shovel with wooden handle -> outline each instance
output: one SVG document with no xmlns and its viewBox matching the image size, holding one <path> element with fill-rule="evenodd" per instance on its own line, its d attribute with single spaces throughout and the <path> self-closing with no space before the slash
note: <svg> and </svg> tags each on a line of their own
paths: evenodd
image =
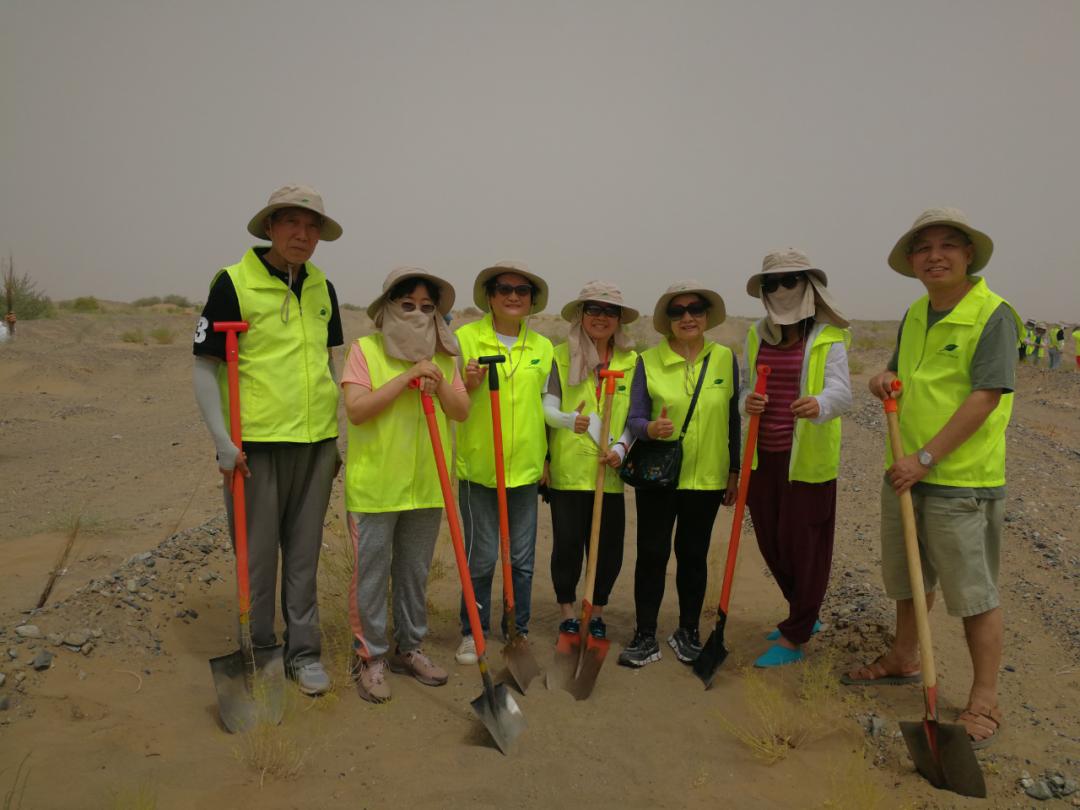
<svg viewBox="0 0 1080 810">
<path fill-rule="evenodd" d="M 924 695 L 924 719 L 920 721 L 901 721 L 900 728 L 909 752 L 918 771 L 936 788 L 949 790 L 965 796 L 985 798 L 987 793 L 984 777 L 965 728 L 959 724 L 943 724 L 938 720 L 936 671 L 911 491 L 907 490 L 899 495 L 901 519 L 919 644 Z M 883 401 L 891 449 L 894 461 L 904 457 L 904 453 L 897 410 L 897 400 L 891 397 Z M 892 391 L 900 391 L 902 387 L 900 380 L 892 380 Z"/>
<path fill-rule="evenodd" d="M 283 651 L 281 645 L 257 648 L 253 646 L 250 627 L 250 599 L 246 510 L 244 476 L 234 469 L 231 483 L 239 617 L 239 649 L 227 655 L 209 659 L 222 723 L 230 733 L 241 733 L 249 730 L 260 722 L 280 724 L 284 711 L 284 684 Z M 238 449 L 242 449 L 242 433 L 240 411 L 238 359 L 238 333 L 248 331 L 247 322 L 216 322 L 213 330 L 226 333 L 226 355 L 231 437 Z"/>
<path fill-rule="evenodd" d="M 500 403 L 498 364 L 505 362 L 506 358 L 502 355 L 477 357 L 477 363 L 488 367 L 487 373 L 493 428 L 494 458 L 497 490 L 501 565 L 504 602 L 504 615 L 507 626 L 507 642 L 501 651 L 508 671 L 519 690 L 524 694 L 532 680 L 540 674 L 541 670 L 531 652 L 526 638 L 519 633 L 516 623 L 510 548 L 509 524 L 505 476 Z"/>
</svg>

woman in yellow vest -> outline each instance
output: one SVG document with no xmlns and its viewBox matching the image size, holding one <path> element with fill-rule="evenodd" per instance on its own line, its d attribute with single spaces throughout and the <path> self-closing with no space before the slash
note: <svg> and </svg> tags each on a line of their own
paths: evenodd
<svg viewBox="0 0 1080 810">
<path fill-rule="evenodd" d="M 1074 344 L 1075 357 L 1077 369 L 1080 370 L 1080 326 L 1077 326 L 1072 333 Z"/>
<path fill-rule="evenodd" d="M 485 635 L 490 627 L 492 581 L 499 550 L 499 518 L 494 457 L 492 415 L 486 373 L 499 373 L 500 405 L 510 538 L 510 553 L 516 617 L 502 616 L 504 634 L 509 620 L 515 620 L 518 633 L 527 636 L 531 609 L 531 590 L 535 553 L 538 487 L 543 471 L 547 445 L 542 398 L 551 368 L 553 348 L 550 340 L 529 328 L 528 317 L 545 309 L 548 293 L 547 282 L 518 263 L 502 262 L 482 270 L 474 282 L 473 299 L 476 306 L 487 313 L 479 320 L 462 326 L 455 332 L 460 344 L 466 386 L 471 402 L 469 418 L 458 428 L 456 469 L 459 480 L 459 502 L 471 577 Z M 475 646 L 463 601 L 460 612 L 462 639 L 455 657 L 460 664 L 476 663 Z M 476 361 L 479 357 L 502 355 L 507 359 L 490 371 Z"/>
<path fill-rule="evenodd" d="M 761 271 L 747 281 L 747 294 L 762 300 L 766 314 L 748 332 L 742 372 L 743 411 L 761 418 L 747 501 L 760 551 L 789 606 L 787 617 L 765 638 L 775 643 L 754 662 L 757 667 L 776 667 L 803 660 L 802 645 L 822 627 L 817 618 L 829 582 L 835 525 L 836 483 L 840 452 L 840 416 L 852 403 L 846 349 L 850 339 L 847 321 L 832 302 L 824 272 L 812 265 L 806 254 L 791 248 L 766 254 Z M 753 391 L 758 363 L 771 367 L 764 396 Z"/>
<path fill-rule="evenodd" d="M 659 299 L 653 312 L 653 326 L 663 337 L 659 344 L 641 353 L 634 374 L 628 423 L 634 439 L 677 441 L 699 381 L 700 393 L 683 439 L 683 457 L 677 488 L 636 490 L 637 556 L 634 582 L 636 623 L 634 638 L 617 659 L 623 666 L 640 667 L 662 658 L 656 635 L 674 529 L 674 547 L 677 563 L 676 583 L 679 599 L 679 626 L 667 640 L 680 661 L 691 664 L 701 652 L 698 627 L 707 581 L 707 556 L 713 524 L 720 505 L 734 504 L 738 478 L 740 432 L 738 368 L 731 350 L 706 338 L 705 331 L 725 321 L 725 308 L 721 296 L 695 280 L 674 283 Z"/>
<path fill-rule="evenodd" d="M 1060 365 L 1061 359 L 1061 355 L 1064 345 L 1064 332 L 1062 324 L 1050 323 L 1048 326 L 1047 334 L 1049 353 L 1049 368 L 1052 372 Z"/>
<path fill-rule="evenodd" d="M 576 298 L 562 309 L 561 316 L 571 324 L 567 341 L 554 348 L 554 362 L 544 400 L 546 421 L 549 427 L 549 485 L 553 538 L 551 576 L 561 615 L 560 632 L 577 633 L 581 630 L 575 609 L 575 591 L 590 536 L 601 422 L 605 400 L 599 370 L 622 371 L 625 376 L 616 381 L 605 463 L 610 467 L 605 478 L 592 616 L 588 632 L 599 639 L 607 637 L 602 612 L 622 566 L 625 519 L 623 485 L 615 470 L 620 466 L 632 439 L 625 426 L 629 407 L 629 396 L 637 355 L 621 325 L 636 321 L 640 312 L 624 305 L 620 289 L 610 282 L 589 281 Z"/>
<path fill-rule="evenodd" d="M 427 685 L 444 685 L 448 673 L 424 654 L 421 645 L 427 631 L 426 583 L 441 520 L 442 494 L 418 392 L 410 386 L 418 379 L 422 390 L 438 400 L 437 420 L 444 447 L 449 447 L 447 418 L 462 422 L 468 414 L 468 397 L 454 360 L 460 349 L 442 318 L 453 306 L 455 295 L 450 284 L 418 268 L 399 268 L 388 274 L 382 293 L 367 310 L 377 329 L 371 335 L 358 339 L 351 348 L 342 378 L 349 433 L 345 482 L 349 525 L 355 556 L 349 610 L 357 658 L 354 669 L 360 697 L 379 704 L 391 698 L 385 668 L 408 674 Z M 396 650 L 387 662 L 387 590 L 391 582 Z"/>
</svg>

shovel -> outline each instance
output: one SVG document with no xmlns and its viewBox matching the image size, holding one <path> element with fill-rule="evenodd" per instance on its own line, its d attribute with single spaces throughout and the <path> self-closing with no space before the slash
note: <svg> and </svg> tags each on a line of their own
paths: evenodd
<svg viewBox="0 0 1080 810">
<path fill-rule="evenodd" d="M 577 700 L 584 700 L 590 695 L 610 646 L 610 640 L 595 638 L 588 630 L 593 608 L 593 601 L 603 503 L 604 486 L 607 468 L 603 461 L 607 453 L 613 397 L 617 379 L 625 376 L 622 371 L 602 370 L 598 374 L 606 381 L 604 406 L 600 436 L 600 452 L 594 496 L 587 561 L 585 588 L 578 634 L 560 632 L 556 645 L 554 672 L 548 676 L 548 688 L 557 686 L 566 690 Z"/>
<path fill-rule="evenodd" d="M 936 672 L 912 498 L 909 490 L 899 495 L 906 554 L 915 614 L 924 689 L 924 719 L 920 721 L 901 721 L 900 728 L 910 755 L 918 771 L 936 788 L 949 790 L 961 795 L 982 798 L 987 796 L 984 778 L 965 728 L 959 724 L 943 724 L 938 721 Z M 893 459 L 898 459 L 904 456 L 897 411 L 897 400 L 890 397 L 883 402 Z M 899 380 L 893 380 L 891 390 L 900 391 L 902 386 Z"/>
<path fill-rule="evenodd" d="M 756 445 L 760 419 L 760 414 L 753 414 L 750 418 L 743 458 L 721 592 L 715 627 L 703 646 L 700 654 L 693 664 L 693 671 L 702 681 L 707 689 L 711 686 L 717 670 L 723 664 L 729 653 L 724 644 L 724 636 L 744 514 Z M 772 370 L 766 365 L 758 365 L 754 393 L 764 395 L 767 379 Z"/>
<path fill-rule="evenodd" d="M 237 733 L 248 732 L 258 721 L 278 725 L 284 714 L 284 675 L 282 646 L 254 648 L 251 637 L 246 511 L 244 477 L 235 470 L 231 478 L 239 616 L 239 632 L 240 650 L 209 660 L 218 701 L 220 719 L 228 732 Z M 226 356 L 229 398 L 231 436 L 237 448 L 243 447 L 240 414 L 237 333 L 248 331 L 247 322 L 216 322 L 214 326 L 215 331 L 226 333 Z"/>
<path fill-rule="evenodd" d="M 516 626 L 511 560 L 502 435 L 498 371 L 496 364 L 505 362 L 506 358 L 502 355 L 477 357 L 477 362 L 488 367 L 487 374 L 493 426 L 493 441 L 499 516 L 500 552 L 503 576 L 504 614 L 507 618 L 508 640 L 501 652 L 512 679 L 520 691 L 524 694 L 532 680 L 540 674 L 540 668 L 529 648 L 527 639 L 520 635 Z"/>
<path fill-rule="evenodd" d="M 441 440 L 437 426 L 433 399 L 421 391 L 421 399 L 440 480 L 448 524 L 454 548 L 455 557 L 483 684 L 483 693 L 471 702 L 471 706 L 489 732 L 501 752 L 507 754 L 514 739 L 526 728 L 524 716 L 504 684 L 494 685 L 486 658 L 486 645 L 476 603 L 457 510 L 451 487 Z"/>
</svg>

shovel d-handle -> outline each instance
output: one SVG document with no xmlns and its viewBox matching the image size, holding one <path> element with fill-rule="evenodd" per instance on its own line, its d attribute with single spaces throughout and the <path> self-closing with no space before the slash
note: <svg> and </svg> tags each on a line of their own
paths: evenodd
<svg viewBox="0 0 1080 810">
<path fill-rule="evenodd" d="M 489 391 L 498 391 L 500 386 L 498 375 L 494 367 L 498 364 L 505 363 L 507 358 L 503 355 L 489 355 L 487 356 L 481 356 L 477 358 L 477 363 L 488 367 L 488 383 Z"/>
<path fill-rule="evenodd" d="M 936 720 L 937 716 L 936 697 L 936 672 L 921 563 L 917 537 L 916 523 L 911 492 L 908 490 L 898 495 L 906 556 L 920 652 L 927 716 Z M 883 407 L 888 425 L 890 447 L 894 461 L 905 457 L 898 417 L 898 403 L 895 398 L 889 397 L 883 400 Z M 890 384 L 891 391 L 900 392 L 903 386 L 899 379 L 894 379 Z"/>
<path fill-rule="evenodd" d="M 241 647 L 247 653 L 251 648 L 250 625 L 250 594 L 248 564 L 248 550 L 244 477 L 234 469 L 231 484 L 236 562 Z M 239 371 L 238 334 L 248 331 L 249 325 L 247 322 L 214 322 L 213 331 L 226 333 L 226 361 L 230 423 L 230 435 L 238 451 L 242 452 L 242 430 L 239 385 Z"/>
</svg>

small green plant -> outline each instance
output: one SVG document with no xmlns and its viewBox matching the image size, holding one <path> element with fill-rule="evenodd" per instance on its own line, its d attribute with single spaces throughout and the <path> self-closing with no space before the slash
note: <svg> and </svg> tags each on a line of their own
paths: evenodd
<svg viewBox="0 0 1080 810">
<path fill-rule="evenodd" d="M 35 282 L 26 274 L 20 276 L 15 273 L 13 258 L 9 255 L 3 275 L 3 282 L 5 297 L 5 310 L 14 312 L 19 320 L 30 320 L 55 317 L 55 308 L 50 298 L 38 290 Z"/>
<path fill-rule="evenodd" d="M 132 302 L 133 306 L 138 307 L 147 307 L 157 305 L 163 302 L 159 296 L 151 296 L 147 297 L 139 298 Z"/>
<path fill-rule="evenodd" d="M 154 329 L 149 333 L 154 342 L 160 345 L 170 344 L 174 342 L 174 335 L 172 331 L 166 327 L 161 326 Z"/>
<path fill-rule="evenodd" d="M 101 311 L 101 306 L 99 301 L 93 296 L 84 296 L 73 299 L 70 303 L 70 308 L 76 312 L 97 312 Z"/>
<path fill-rule="evenodd" d="M 291 736 L 287 727 L 284 723 L 280 725 L 261 720 L 249 731 L 240 736 L 235 752 L 237 759 L 259 773 L 259 784 L 261 788 L 268 777 L 286 780 L 298 777 L 312 749 L 302 746 Z"/>
<path fill-rule="evenodd" d="M 134 329 L 126 330 L 120 334 L 120 338 L 124 343 L 140 344 L 145 343 L 145 336 L 141 328 L 136 328 Z"/>
</svg>

